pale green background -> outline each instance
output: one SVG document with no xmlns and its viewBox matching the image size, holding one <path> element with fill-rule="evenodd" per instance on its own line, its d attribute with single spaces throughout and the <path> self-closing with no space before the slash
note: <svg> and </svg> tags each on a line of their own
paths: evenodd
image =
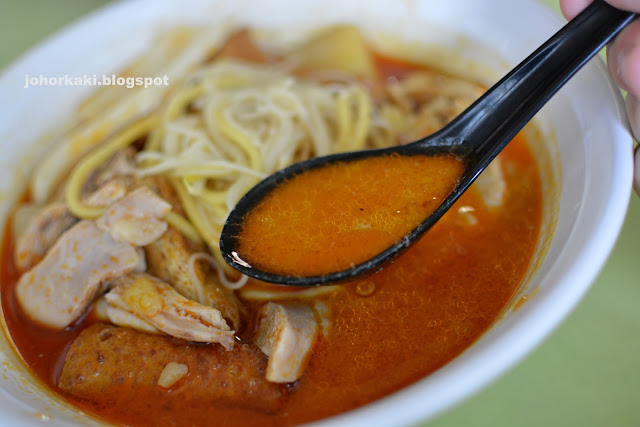
<svg viewBox="0 0 640 427">
<path fill-rule="evenodd" d="M 640 426 L 640 299 L 640 199 L 634 195 L 624 228 L 612 256 L 592 289 L 569 319 L 538 349 L 514 370 L 475 397 L 431 423 L 429 427 L 475 426 Z M 0 0 L 0 70 L 27 49 L 54 31 L 107 2 L 102 0 Z M 556 9 L 557 0 L 543 0 Z"/>
</svg>

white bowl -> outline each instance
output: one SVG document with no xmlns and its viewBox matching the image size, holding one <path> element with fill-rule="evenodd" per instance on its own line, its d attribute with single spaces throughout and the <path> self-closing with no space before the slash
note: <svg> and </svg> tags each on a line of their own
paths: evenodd
<svg viewBox="0 0 640 427">
<path fill-rule="evenodd" d="M 392 35 L 417 47 L 431 59 L 444 59 L 452 72 L 466 71 L 493 80 L 524 58 L 563 24 L 561 18 L 533 0 L 426 0 L 421 2 L 388 0 L 372 2 L 342 0 L 327 8 L 325 0 L 304 1 L 286 0 L 195 1 L 185 2 L 137 0 L 117 3 L 83 19 L 24 55 L 0 75 L 0 223 L 4 224 L 9 210 L 24 189 L 26 176 L 36 164 L 47 135 L 58 126 L 92 87 L 41 87 L 24 89 L 25 74 L 46 76 L 106 74 L 117 71 L 151 41 L 160 27 L 176 23 L 215 24 L 235 22 L 266 28 L 269 34 L 285 40 L 298 37 L 306 31 L 336 22 L 355 22 L 373 38 L 378 32 Z M 363 407 L 317 423 L 327 426 L 363 425 L 374 426 L 404 425 L 431 418 L 466 398 L 508 370 L 537 345 L 564 319 L 590 286 L 610 253 L 623 221 L 629 199 L 632 171 L 632 144 L 619 91 L 611 82 L 602 61 L 594 60 L 575 76 L 536 117 L 544 149 L 535 148 L 542 162 L 545 155 L 549 164 L 544 173 L 546 205 L 543 236 L 538 245 L 538 263 L 532 268 L 520 294 L 536 295 L 520 309 L 507 309 L 500 320 L 469 349 L 437 372 L 398 392 Z M 43 418 L 55 426 L 100 424 L 46 390 L 33 379 L 15 354 L 4 335 L 0 339 L 0 420 L 12 425 L 37 425 Z M 451 47 L 460 54 L 446 54 Z"/>
</svg>

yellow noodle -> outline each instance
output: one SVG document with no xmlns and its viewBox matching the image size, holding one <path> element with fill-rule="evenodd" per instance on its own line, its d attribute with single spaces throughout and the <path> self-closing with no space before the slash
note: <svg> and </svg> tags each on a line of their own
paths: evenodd
<svg viewBox="0 0 640 427">
<path fill-rule="evenodd" d="M 248 157 L 252 169 L 260 171 L 262 170 L 262 156 L 252 143 L 250 137 L 244 133 L 244 132 L 229 121 L 225 116 L 225 106 L 221 106 L 216 113 L 216 119 L 221 133 L 245 151 Z"/>
<path fill-rule="evenodd" d="M 68 180 L 65 195 L 66 202 L 73 215 L 85 219 L 94 219 L 100 217 L 103 213 L 106 207 L 95 207 L 84 204 L 81 200 L 81 190 L 91 173 L 101 165 L 106 162 L 118 151 L 128 146 L 136 140 L 149 132 L 149 130 L 156 126 L 158 122 L 157 116 L 152 115 L 138 121 L 116 135 L 111 139 L 81 160 L 72 171 Z"/>
<path fill-rule="evenodd" d="M 188 261 L 189 269 L 190 270 L 193 282 L 199 286 L 199 293 L 204 291 L 203 283 L 200 281 L 195 273 L 195 262 L 200 261 L 206 261 L 217 271 L 219 282 L 229 290 L 235 290 L 241 288 L 248 281 L 248 276 L 240 275 L 240 279 L 234 282 L 228 279 L 224 272 L 224 268 L 221 268 L 219 262 L 209 254 L 204 252 L 198 252 L 191 255 Z M 231 271 L 237 275 L 239 273 Z"/>
<path fill-rule="evenodd" d="M 172 211 L 170 211 L 165 214 L 164 219 L 166 222 L 174 227 L 184 235 L 195 243 L 202 243 L 202 239 L 199 233 L 194 227 L 192 223 L 182 216 Z"/>
<path fill-rule="evenodd" d="M 219 250 L 218 246 L 219 238 L 215 231 L 211 229 L 211 224 L 207 219 L 202 216 L 194 198 L 189 194 L 181 183 L 175 179 L 170 180 L 174 188 L 189 219 L 199 234 L 212 251 L 219 254 Z M 220 259 L 224 262 L 220 255 Z"/>
<path fill-rule="evenodd" d="M 330 286 L 320 286 L 312 288 L 308 288 L 300 291 L 272 291 L 252 289 L 244 289 L 239 291 L 242 298 L 250 300 L 263 301 L 272 301 L 296 299 L 305 299 L 314 298 L 336 292 L 343 288 L 339 285 L 332 285 Z"/>
<path fill-rule="evenodd" d="M 357 125 L 356 125 L 353 136 L 354 145 L 353 150 L 361 150 L 365 148 L 365 146 L 367 135 L 371 126 L 372 104 L 371 100 L 367 93 L 361 88 L 357 88 L 355 91 L 356 99 L 359 114 L 356 120 Z"/>
<path fill-rule="evenodd" d="M 219 162 L 219 164 L 184 166 L 180 166 L 173 168 L 173 175 L 177 176 L 186 175 L 194 176 L 199 175 L 202 177 L 212 177 L 228 175 L 234 172 L 241 172 L 245 174 L 254 176 L 261 179 L 267 176 L 266 175 L 258 171 L 228 162 Z"/>
<path fill-rule="evenodd" d="M 144 151 L 138 155 L 138 171 L 143 176 L 159 174 L 170 178 L 184 206 L 188 219 L 211 250 L 216 260 L 222 260 L 218 246 L 219 234 L 229 212 L 240 197 L 260 179 L 293 162 L 311 156 L 365 148 L 373 130 L 371 125 L 372 103 L 367 92 L 353 81 L 329 86 L 296 79 L 282 70 L 245 64 L 229 60 L 206 67 L 195 74 L 198 84 L 177 91 L 162 114 L 161 129 L 154 131 Z M 197 108 L 187 112 L 188 104 L 195 102 Z"/>
<path fill-rule="evenodd" d="M 227 74 L 220 77 L 216 84 L 217 89 L 232 89 L 241 87 L 245 87 L 249 85 L 253 82 L 253 79 L 233 74 Z"/>
<path fill-rule="evenodd" d="M 89 176 L 102 164 L 106 162 L 118 151 L 126 147 L 147 133 L 158 121 L 157 116 L 150 116 L 135 123 L 114 137 L 99 148 L 85 157 L 73 170 L 67 183 L 65 195 L 66 202 L 73 215 L 83 219 L 95 219 L 101 216 L 107 208 L 87 205 L 82 202 L 80 197 L 82 188 Z M 167 222 L 175 227 L 186 236 L 195 242 L 202 241 L 195 228 L 185 218 L 174 212 L 168 212 L 164 218 Z"/>
<path fill-rule="evenodd" d="M 352 121 L 350 102 L 349 95 L 347 92 L 343 92 L 338 95 L 336 112 L 338 129 L 338 151 L 347 151 L 351 136 L 350 130 Z"/>
<path fill-rule="evenodd" d="M 163 121 L 169 121 L 173 120 L 184 112 L 190 103 L 204 93 L 204 89 L 202 85 L 195 85 L 178 91 L 170 101 L 165 110 L 163 117 Z M 150 134 L 148 140 L 145 145 L 145 150 L 152 151 L 160 151 L 160 146 L 164 132 L 162 125 L 154 129 Z"/>
<path fill-rule="evenodd" d="M 202 200 L 210 205 L 224 205 L 226 201 L 227 190 L 218 191 L 214 191 L 206 189 L 198 189 L 194 186 L 184 177 L 182 181 L 185 187 L 189 194 Z"/>
<path fill-rule="evenodd" d="M 172 98 L 168 104 L 163 117 L 166 120 L 172 120 L 182 114 L 193 101 L 202 95 L 205 91 L 204 87 L 200 84 L 198 84 L 181 90 Z"/>
</svg>

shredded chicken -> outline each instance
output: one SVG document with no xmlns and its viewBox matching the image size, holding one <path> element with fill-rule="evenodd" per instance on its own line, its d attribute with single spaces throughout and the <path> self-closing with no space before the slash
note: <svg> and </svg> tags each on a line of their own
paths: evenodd
<svg viewBox="0 0 640 427">
<path fill-rule="evenodd" d="M 98 207 L 110 206 L 126 195 L 128 190 L 128 186 L 125 180 L 121 178 L 115 178 L 112 180 L 107 182 L 95 191 L 87 196 L 83 198 L 83 203 L 89 206 Z"/>
<path fill-rule="evenodd" d="M 165 281 L 171 285 L 182 295 L 200 303 L 218 309 L 229 322 L 233 328 L 238 328 L 240 324 L 240 314 L 243 306 L 234 293 L 220 284 L 207 263 L 200 261 L 190 264 L 192 255 L 205 250 L 203 246 L 190 242 L 181 232 L 170 226 L 166 233 L 156 241 L 145 247 L 146 256 L 149 273 Z M 145 180 L 145 184 L 151 188 L 165 200 L 171 204 L 174 211 L 183 214 L 181 205 L 169 183 L 163 177 L 150 177 Z"/>
<path fill-rule="evenodd" d="M 171 209 L 170 205 L 146 187 L 141 187 L 128 194 L 110 207 L 96 223 L 99 228 L 110 233 L 115 240 L 124 241 L 140 246 L 147 245 L 155 241 L 165 233 L 168 227 L 166 222 L 161 218 Z"/>
<path fill-rule="evenodd" d="M 128 191 L 136 185 L 137 181 L 135 174 L 136 170 L 133 158 L 136 152 L 132 147 L 128 147 L 113 155 L 111 159 L 91 174 L 83 186 L 81 194 L 81 198 L 85 204 L 90 206 L 107 207 L 111 205 L 126 195 Z"/>
<path fill-rule="evenodd" d="M 81 221 L 62 234 L 55 244 L 40 263 L 20 277 L 16 290 L 17 298 L 24 312 L 35 321 L 54 328 L 64 328 L 78 318 L 95 296 L 105 289 L 108 282 L 118 276 L 133 271 L 141 271 L 146 268 L 143 253 L 129 243 L 116 241 L 107 233 L 99 229 L 93 221 Z"/>
<path fill-rule="evenodd" d="M 159 239 L 145 248 L 150 273 L 171 284 L 179 293 L 188 298 L 221 311 L 234 327 L 239 327 L 241 305 L 234 293 L 220 285 L 206 263 L 202 262 L 196 262 L 191 270 L 189 262 L 192 255 L 203 250 L 190 242 L 178 231 L 170 226 L 168 231 Z"/>
<path fill-rule="evenodd" d="M 15 247 L 15 263 L 17 268 L 21 271 L 26 271 L 38 263 L 58 239 L 63 232 L 78 221 L 71 213 L 65 204 L 61 202 L 54 202 L 36 212 L 17 239 Z"/>
<path fill-rule="evenodd" d="M 27 203 L 22 205 L 18 206 L 14 213 L 13 217 L 12 228 L 12 232 L 15 239 L 16 239 L 23 235 L 31 223 L 42 210 L 43 206 L 32 203 Z"/>
<path fill-rule="evenodd" d="M 94 305 L 93 312 L 97 319 L 117 325 L 148 333 L 157 334 L 161 334 L 161 332 L 155 327 L 146 321 L 137 316 L 133 313 L 108 304 L 104 295 L 98 299 Z"/>
<path fill-rule="evenodd" d="M 156 277 L 146 274 L 127 274 L 116 279 L 113 288 L 104 296 L 108 306 L 134 315 L 158 330 L 172 336 L 196 342 L 220 343 L 227 350 L 232 349 L 234 344 L 234 331 L 231 331 L 219 310 L 198 303 L 182 296 L 169 285 Z M 112 322 L 117 323 L 118 318 L 109 318 Z M 129 323 L 125 325 L 136 328 L 134 324 Z"/>
<path fill-rule="evenodd" d="M 55 244 L 38 265 L 23 275 L 18 282 L 17 291 L 18 300 L 27 314 L 35 320 L 49 326 L 60 328 L 65 327 L 79 317 L 96 295 L 108 288 L 109 282 L 119 276 L 134 271 L 144 271 L 146 267 L 143 251 L 135 246 L 148 244 L 160 237 L 167 229 L 167 223 L 160 219 L 171 207 L 147 188 L 141 187 L 126 196 L 111 206 L 103 216 L 96 221 L 82 221 L 61 235 Z"/>
<path fill-rule="evenodd" d="M 128 147 L 115 153 L 110 160 L 95 171 L 86 182 L 83 189 L 85 194 L 92 192 L 117 178 L 131 178 L 135 177 L 136 173 L 134 158 L 136 151 L 133 147 Z M 123 180 L 124 183 L 130 180 Z"/>
<path fill-rule="evenodd" d="M 267 381 L 282 383 L 292 382 L 296 380 L 302 375 L 312 348 L 317 336 L 317 325 L 312 311 L 308 306 L 301 304 L 279 304 L 270 302 L 264 305 L 260 311 L 260 319 L 255 343 L 269 358 L 266 375 Z"/>
<path fill-rule="evenodd" d="M 424 70 L 411 73 L 401 80 L 390 82 L 387 86 L 388 95 L 393 103 L 385 106 L 381 110 L 382 116 L 387 124 L 399 138 L 402 143 L 411 142 L 430 134 L 443 127 L 466 108 L 483 93 L 483 89 L 480 85 L 452 76 L 445 77 L 439 73 Z"/>
</svg>

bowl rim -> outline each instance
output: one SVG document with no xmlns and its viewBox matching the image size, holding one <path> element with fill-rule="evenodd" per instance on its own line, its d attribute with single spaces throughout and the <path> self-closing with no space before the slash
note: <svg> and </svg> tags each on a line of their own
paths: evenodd
<svg viewBox="0 0 640 427">
<path fill-rule="evenodd" d="M 568 316 L 587 291 L 608 259 L 622 227 L 631 194 L 632 158 L 631 153 L 632 141 L 629 131 L 623 125 L 612 128 L 613 152 L 613 162 L 619 166 L 612 171 L 612 182 L 629 184 L 613 186 L 600 221 L 604 225 L 596 228 L 581 252 L 573 261 L 551 292 L 538 296 L 522 308 L 514 317 L 511 327 L 500 335 L 487 348 L 475 348 L 471 356 L 468 348 L 451 362 L 430 375 L 392 394 L 342 414 L 314 422 L 309 425 L 338 426 L 361 423 L 365 418 L 370 425 L 400 425 L 416 423 L 434 417 L 471 396 L 502 376 L 536 347 Z M 25 52 L 0 72 L 0 89 L 7 84 L 7 76 L 20 69 L 23 64 L 36 58 L 45 50 L 82 27 L 86 27 L 106 14 L 116 14 L 151 2 L 147 0 L 119 0 L 114 3 L 103 6 L 56 32 Z M 608 76 L 605 64 L 598 59 L 587 66 L 596 68 L 601 72 L 612 94 L 612 108 L 620 123 L 626 123 L 626 114 L 623 101 L 618 89 Z M 559 25 L 563 23 L 562 18 L 544 5 L 534 0 L 522 0 L 528 3 L 548 19 Z M 424 410 L 426 398 L 433 387 L 439 390 L 439 403 L 426 415 Z M 473 376 L 469 376 L 465 366 L 471 357 L 475 365 L 483 366 L 482 370 L 477 369 Z M 496 354 L 495 348 L 508 345 L 516 350 Z M 528 325 L 534 318 L 538 326 L 533 330 Z M 26 421 L 19 417 L 14 417 L 11 421 L 18 423 Z M 424 386 L 427 379 L 429 383 L 428 391 Z M 625 147 L 624 139 L 629 142 Z"/>
</svg>

